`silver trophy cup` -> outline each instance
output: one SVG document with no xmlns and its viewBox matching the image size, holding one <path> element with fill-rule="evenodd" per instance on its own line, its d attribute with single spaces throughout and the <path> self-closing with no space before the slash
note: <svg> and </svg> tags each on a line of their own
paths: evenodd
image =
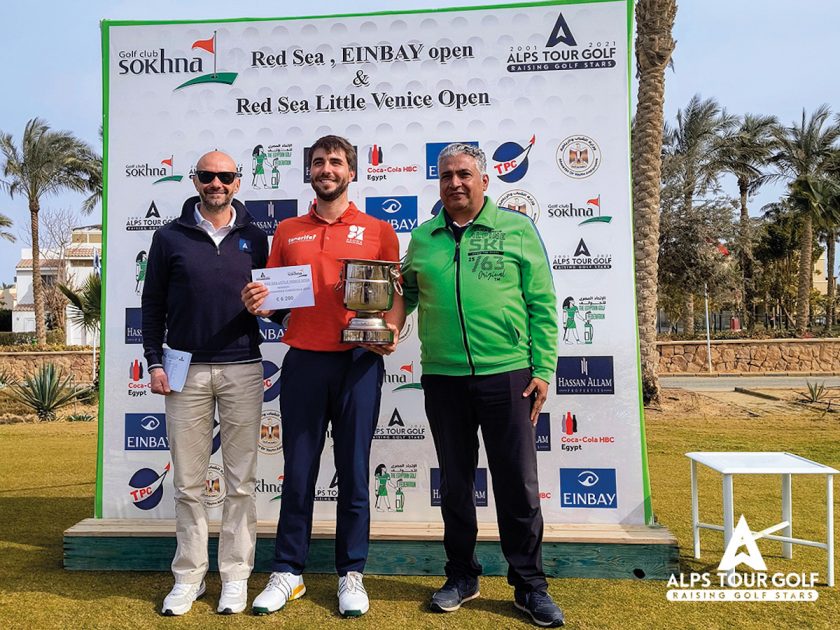
<svg viewBox="0 0 840 630">
<path fill-rule="evenodd" d="M 344 289 L 343 303 L 346 308 L 357 313 L 351 320 L 348 327 L 341 331 L 341 343 L 360 343 L 385 345 L 393 343 L 394 334 L 387 326 L 381 314 L 393 307 L 394 291 L 401 293 L 399 282 L 399 262 L 357 259 L 341 259 L 343 263 L 340 279 L 335 290 Z"/>
</svg>

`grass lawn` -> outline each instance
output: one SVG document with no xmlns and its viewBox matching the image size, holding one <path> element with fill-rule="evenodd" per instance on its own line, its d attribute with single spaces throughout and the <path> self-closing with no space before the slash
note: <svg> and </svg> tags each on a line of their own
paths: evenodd
<svg viewBox="0 0 840 630">
<path fill-rule="evenodd" d="M 334 576 L 306 575 L 307 595 L 273 616 L 253 617 L 247 614 L 225 617 L 213 613 L 220 586 L 217 575 L 208 576 L 208 597 L 198 602 L 187 617 L 162 619 L 156 612 L 172 581 L 168 573 L 69 572 L 62 569 L 62 530 L 92 514 L 95 471 L 95 424 L 58 422 L 46 424 L 6 424 L 0 429 L 0 628 L 238 628 L 242 627 L 327 628 L 532 628 L 510 604 L 511 590 L 501 577 L 482 578 L 481 597 L 450 616 L 426 613 L 426 602 L 442 578 L 369 576 L 365 581 L 372 600 L 371 612 L 357 620 L 341 620 L 336 611 Z M 689 465 L 682 453 L 693 450 L 787 450 L 838 468 L 840 464 L 840 417 L 804 412 L 792 407 L 788 414 L 756 418 L 729 415 L 725 407 L 667 404 L 663 410 L 648 413 L 647 428 L 654 509 L 660 522 L 668 526 L 680 541 L 682 572 L 714 570 L 722 554 L 722 534 L 703 532 L 703 561 L 694 561 L 691 550 Z M 780 559 L 780 543 L 758 542 L 770 572 L 820 572 L 819 601 L 811 603 L 668 603 L 666 582 L 581 579 L 551 580 L 550 591 L 565 609 L 568 628 L 834 628 L 840 623 L 840 588 L 825 587 L 825 552 L 794 545 L 794 560 Z M 736 518 L 743 511 L 755 531 L 780 521 L 778 477 L 735 477 Z M 794 536 L 824 540 L 824 478 L 794 478 Z M 701 518 L 720 523 L 720 483 L 717 475 L 701 467 Z M 257 594 L 266 581 L 263 573 L 251 580 L 249 599 Z"/>
</svg>

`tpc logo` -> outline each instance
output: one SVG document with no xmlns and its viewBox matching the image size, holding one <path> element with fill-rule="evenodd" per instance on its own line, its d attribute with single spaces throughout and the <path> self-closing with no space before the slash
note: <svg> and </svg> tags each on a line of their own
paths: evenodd
<svg viewBox="0 0 840 630">
<path fill-rule="evenodd" d="M 399 233 L 409 233 L 418 225 L 418 202 L 416 196 L 392 196 L 390 197 L 367 197 L 365 210 L 367 214 L 387 222 Z"/>
<path fill-rule="evenodd" d="M 452 141 L 446 142 L 426 143 L 426 179 L 439 179 L 438 168 L 438 158 L 443 149 L 449 145 L 456 142 L 477 147 L 479 146 L 478 141 Z"/>
<path fill-rule="evenodd" d="M 506 142 L 502 144 L 497 148 L 492 157 L 495 163 L 491 166 L 499 179 L 504 182 L 509 183 L 515 182 L 520 180 L 524 177 L 528 170 L 528 155 L 535 142 L 535 135 L 532 135 L 528 145 L 524 148 L 516 142 Z"/>
<path fill-rule="evenodd" d="M 551 451 L 551 438 L 550 413 L 539 413 L 538 420 L 535 429 L 535 445 L 537 451 Z"/>
<path fill-rule="evenodd" d="M 136 413 L 125 413 L 125 451 L 155 450 L 169 450 L 166 427 L 165 414 L 159 413 L 152 414 Z"/>
<path fill-rule="evenodd" d="M 574 508 L 617 508 L 616 469 L 596 468 L 584 469 L 576 468 L 560 468 L 561 507 Z"/>
<path fill-rule="evenodd" d="M 125 344 L 142 344 L 142 314 L 140 308 L 125 308 Z"/>
<path fill-rule="evenodd" d="M 485 507 L 488 505 L 487 488 L 487 468 L 476 468 L 475 473 L 475 489 L 474 493 L 475 503 L 476 507 Z M 440 472 L 440 468 L 430 468 L 430 476 L 431 506 L 441 506 L 441 498 L 440 489 L 441 485 Z"/>
<path fill-rule="evenodd" d="M 154 470 L 150 468 L 141 468 L 133 474 L 128 483 L 130 488 L 129 493 L 130 499 L 137 508 L 144 510 L 150 510 L 156 507 L 161 501 L 164 491 L 163 481 L 171 468 L 171 464 L 167 463 L 162 473 L 158 473 Z"/>
<path fill-rule="evenodd" d="M 276 230 L 278 223 L 284 219 L 297 216 L 297 207 L 298 203 L 296 199 L 277 199 L 273 200 L 246 200 L 245 203 L 246 208 L 253 218 L 253 224 L 260 228 L 267 236 L 272 237 Z"/>
</svg>

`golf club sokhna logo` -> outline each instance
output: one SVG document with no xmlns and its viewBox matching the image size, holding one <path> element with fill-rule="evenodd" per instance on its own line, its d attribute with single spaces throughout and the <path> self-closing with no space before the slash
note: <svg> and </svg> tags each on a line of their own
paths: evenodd
<svg viewBox="0 0 840 630">
<path fill-rule="evenodd" d="M 118 51 L 118 75 L 196 74 L 205 72 L 206 53 L 212 55 L 213 68 L 212 73 L 196 76 L 178 85 L 175 91 L 190 86 L 211 83 L 232 85 L 238 76 L 236 72 L 220 72 L 217 67 L 218 45 L 218 32 L 214 31 L 212 37 L 194 41 L 190 47 L 192 57 L 180 56 L 173 56 L 167 53 L 165 48 L 124 50 Z"/>
</svg>

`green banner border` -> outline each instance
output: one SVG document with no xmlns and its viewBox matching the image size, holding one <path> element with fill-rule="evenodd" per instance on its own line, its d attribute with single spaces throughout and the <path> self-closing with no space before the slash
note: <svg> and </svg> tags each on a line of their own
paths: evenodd
<svg viewBox="0 0 840 630">
<path fill-rule="evenodd" d="M 105 377 L 106 321 L 107 278 L 108 218 L 107 208 L 108 204 L 109 126 L 109 56 L 110 41 L 108 28 L 104 21 L 101 24 L 102 62 L 102 107 L 103 153 L 102 176 L 103 190 L 101 202 L 102 208 L 102 242 L 101 271 L 100 271 L 102 287 L 100 319 L 100 331 L 99 402 L 97 448 L 97 464 L 94 506 L 94 518 L 102 518 L 103 504 L 104 442 Z"/>
<path fill-rule="evenodd" d="M 546 0 L 539 2 L 533 2 L 430 9 L 373 12 L 267 18 L 233 18 L 190 20 L 102 20 L 103 118 L 103 181 L 102 220 L 103 230 L 102 281 L 103 301 L 101 321 L 101 332 L 106 330 L 106 296 L 107 224 L 109 119 L 109 32 L 111 27 L 163 25 L 228 23 L 331 19 L 471 11 L 484 11 L 500 9 L 621 2 L 625 3 L 627 8 L 628 122 L 629 131 L 628 136 L 632 144 L 632 93 L 632 74 L 634 10 L 635 0 Z M 638 311 L 635 279 L 633 290 L 634 320 L 636 324 L 636 348 L 643 494 L 645 523 L 653 525 L 653 519 L 642 387 L 641 361 L 638 330 Z M 104 458 L 104 444 L 105 334 L 100 335 L 100 397 L 98 430 L 95 517 L 102 518 L 102 493 Z M 629 182 L 631 225 L 631 258 L 635 277 L 635 246 L 633 238 L 633 205 L 632 170 L 628 174 Z"/>
</svg>

